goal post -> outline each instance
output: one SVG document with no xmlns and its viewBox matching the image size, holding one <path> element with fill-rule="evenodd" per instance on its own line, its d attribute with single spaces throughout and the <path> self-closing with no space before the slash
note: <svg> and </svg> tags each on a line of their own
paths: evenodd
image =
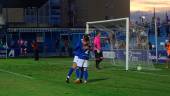
<svg viewBox="0 0 170 96">
<path fill-rule="evenodd" d="M 88 35 L 90 31 L 88 30 L 90 29 L 89 26 L 89 25 L 94 24 L 104 23 L 108 22 L 106 23 L 111 22 L 117 21 L 126 20 L 126 36 L 129 37 L 129 17 L 126 18 L 122 18 L 114 19 L 106 20 L 96 21 L 90 22 L 86 22 L 86 32 Z M 129 38 L 126 38 L 126 64 L 125 69 L 127 70 L 130 68 L 128 67 L 129 63 L 128 61 L 129 55 Z"/>
<path fill-rule="evenodd" d="M 91 44 L 93 40 L 97 31 L 101 32 L 101 42 L 105 42 L 101 44 L 102 46 L 104 58 L 111 59 L 112 56 L 113 65 L 125 67 L 122 69 L 126 70 L 133 69 L 137 69 L 138 67 L 138 66 L 143 68 L 141 69 L 154 69 L 154 67 L 153 65 L 151 60 L 149 58 L 149 53 L 148 42 L 149 42 L 147 38 L 148 38 L 146 34 L 147 34 L 146 30 L 142 27 L 135 26 L 135 25 L 131 28 L 130 24 L 129 17 L 125 18 L 120 18 L 116 19 L 104 20 L 98 21 L 86 22 L 86 30 L 85 32 L 90 35 L 91 39 Z M 109 47 L 106 48 L 106 43 L 107 43 Z M 135 30 L 134 32 L 131 30 Z M 147 62 L 150 61 L 151 61 L 151 62 Z M 103 45 L 104 43 L 104 47 Z"/>
</svg>

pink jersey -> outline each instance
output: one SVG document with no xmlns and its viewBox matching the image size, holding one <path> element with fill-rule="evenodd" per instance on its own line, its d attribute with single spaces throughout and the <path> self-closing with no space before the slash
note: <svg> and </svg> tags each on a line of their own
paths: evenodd
<svg viewBox="0 0 170 96">
<path fill-rule="evenodd" d="M 94 39 L 93 44 L 94 42 L 94 50 L 101 50 L 101 45 L 100 36 L 96 36 Z"/>
</svg>

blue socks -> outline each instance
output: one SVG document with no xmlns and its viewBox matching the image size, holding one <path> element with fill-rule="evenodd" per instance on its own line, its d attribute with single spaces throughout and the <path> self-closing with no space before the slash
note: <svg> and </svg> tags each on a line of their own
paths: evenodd
<svg viewBox="0 0 170 96">
<path fill-rule="evenodd" d="M 74 70 L 75 69 L 71 67 L 69 70 L 67 77 L 67 79 L 68 77 L 69 79 L 72 74 Z"/>
<path fill-rule="evenodd" d="M 76 76 L 77 79 L 83 79 L 84 76 L 84 80 L 87 81 L 88 79 L 88 72 L 87 68 L 83 68 L 77 67 L 76 69 L 72 68 L 72 66 L 69 70 L 67 77 L 67 78 L 71 78 L 70 77 L 75 69 Z"/>
<path fill-rule="evenodd" d="M 88 69 L 84 70 L 83 74 L 84 72 L 83 76 L 84 74 L 84 80 L 87 81 L 88 79 L 88 70 L 86 70 Z"/>
<path fill-rule="evenodd" d="M 80 72 L 79 67 L 77 67 L 76 70 L 76 78 L 79 78 Z"/>
<path fill-rule="evenodd" d="M 79 75 L 79 79 L 83 79 L 84 76 L 84 80 L 87 81 L 88 79 L 88 72 L 87 68 L 81 68 L 81 71 Z"/>
</svg>

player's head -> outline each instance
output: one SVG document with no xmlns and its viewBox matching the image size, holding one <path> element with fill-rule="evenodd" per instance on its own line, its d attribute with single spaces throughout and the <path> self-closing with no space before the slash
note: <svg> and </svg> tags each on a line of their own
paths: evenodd
<svg viewBox="0 0 170 96">
<path fill-rule="evenodd" d="M 87 42 L 89 42 L 89 35 L 88 34 L 84 34 L 83 36 L 83 40 Z"/>
<path fill-rule="evenodd" d="M 165 43 L 170 43 L 170 40 L 166 40 Z"/>
<path fill-rule="evenodd" d="M 96 33 L 96 36 L 100 36 L 101 34 L 100 30 L 99 32 L 98 30 Z"/>
<path fill-rule="evenodd" d="M 168 40 L 165 40 L 165 43 L 168 43 Z"/>
<path fill-rule="evenodd" d="M 84 34 L 83 37 L 83 48 L 88 49 L 90 48 L 90 38 L 88 34 Z"/>
</svg>

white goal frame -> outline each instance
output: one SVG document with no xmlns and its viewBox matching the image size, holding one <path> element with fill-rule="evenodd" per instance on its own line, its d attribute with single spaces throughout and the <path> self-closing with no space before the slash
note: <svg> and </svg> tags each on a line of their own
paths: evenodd
<svg viewBox="0 0 170 96">
<path fill-rule="evenodd" d="M 126 64 L 125 69 L 126 71 L 129 70 L 129 17 L 125 17 L 127 18 L 120 18 L 116 19 L 104 20 L 98 21 L 86 22 L 86 31 L 85 31 L 88 35 L 89 33 L 89 25 L 92 24 L 97 24 L 109 22 L 118 21 L 126 20 Z"/>
</svg>

